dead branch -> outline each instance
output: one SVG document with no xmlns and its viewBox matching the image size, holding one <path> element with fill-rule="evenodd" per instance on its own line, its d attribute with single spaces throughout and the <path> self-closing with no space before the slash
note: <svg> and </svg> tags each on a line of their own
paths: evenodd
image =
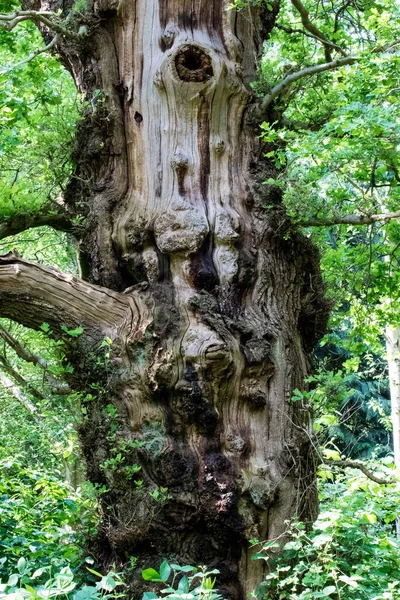
<svg viewBox="0 0 400 600">
<path fill-rule="evenodd" d="M 327 464 L 332 466 L 336 466 L 344 468 L 352 468 L 360 470 L 364 475 L 373 481 L 379 484 L 385 485 L 389 485 L 395 483 L 395 479 L 386 479 L 379 477 L 373 472 L 368 469 L 363 462 L 356 460 L 336 460 L 324 459 L 322 464 Z"/>
</svg>

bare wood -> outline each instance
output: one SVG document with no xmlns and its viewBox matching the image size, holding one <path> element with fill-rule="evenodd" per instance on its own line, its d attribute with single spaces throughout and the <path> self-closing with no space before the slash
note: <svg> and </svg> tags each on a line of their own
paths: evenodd
<svg viewBox="0 0 400 600">
<path fill-rule="evenodd" d="M 60 335 L 62 331 L 59 326 L 63 325 L 70 329 L 84 327 L 83 337 L 109 336 L 112 340 L 125 328 L 127 336 L 135 336 L 137 327 L 140 327 L 141 319 L 146 313 L 145 306 L 135 294 L 125 295 L 87 283 L 69 274 L 22 259 L 19 255 L 11 252 L 0 257 L 0 307 L 1 315 L 12 319 L 28 327 L 38 329 L 46 321 Z M 142 315 L 137 309 L 142 305 Z"/>
</svg>

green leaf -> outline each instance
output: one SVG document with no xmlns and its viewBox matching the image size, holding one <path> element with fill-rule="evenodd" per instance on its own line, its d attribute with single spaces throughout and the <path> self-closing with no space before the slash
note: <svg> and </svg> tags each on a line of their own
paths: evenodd
<svg viewBox="0 0 400 600">
<path fill-rule="evenodd" d="M 149 581 L 163 581 L 160 575 L 156 570 L 152 568 L 149 568 L 142 571 L 142 576 L 144 580 Z"/>
<path fill-rule="evenodd" d="M 189 591 L 189 581 L 187 577 L 185 576 L 183 576 L 180 580 L 178 586 L 178 591 L 184 594 L 188 593 Z"/>
<path fill-rule="evenodd" d="M 91 573 L 97 576 L 98 577 L 102 578 L 103 576 L 102 574 L 98 572 L 93 569 L 86 566 L 86 569 Z"/>
<path fill-rule="evenodd" d="M 177 564 L 171 563 L 170 565 L 173 570 L 177 572 L 187 572 L 185 573 L 196 571 L 198 570 L 194 567 L 189 565 L 181 566 Z"/>
<path fill-rule="evenodd" d="M 9 577 L 7 584 L 8 586 L 13 587 L 17 585 L 18 584 L 19 576 L 18 574 L 11 574 Z"/>
<path fill-rule="evenodd" d="M 165 582 L 167 581 L 171 573 L 171 566 L 167 563 L 169 562 L 163 561 L 165 562 L 162 562 L 159 569 L 161 579 Z"/>
<path fill-rule="evenodd" d="M 322 590 L 326 597 L 336 592 L 337 591 L 335 586 L 327 586 Z"/>
<path fill-rule="evenodd" d="M 105 590 L 109 592 L 113 591 L 116 587 L 117 586 L 117 582 L 115 580 L 112 576 L 113 575 L 107 574 L 109 575 L 104 576 L 98 584 L 100 588 Z"/>
<path fill-rule="evenodd" d="M 153 592 L 145 592 L 142 597 L 142 600 L 159 600 L 159 597 Z"/>
<path fill-rule="evenodd" d="M 77 337 L 81 336 L 84 330 L 84 328 L 82 327 L 78 327 L 74 329 L 68 329 L 64 324 L 63 326 L 62 324 L 61 329 L 70 336 L 73 337 Z"/>
<path fill-rule="evenodd" d="M 42 567 L 34 571 L 32 575 L 31 574 L 31 579 L 34 579 L 42 575 L 46 570 L 46 569 Z"/>
<path fill-rule="evenodd" d="M 22 574 L 25 572 L 26 564 L 26 559 L 23 557 L 22 557 L 18 560 L 17 564 L 17 568 L 20 574 Z"/>
</svg>

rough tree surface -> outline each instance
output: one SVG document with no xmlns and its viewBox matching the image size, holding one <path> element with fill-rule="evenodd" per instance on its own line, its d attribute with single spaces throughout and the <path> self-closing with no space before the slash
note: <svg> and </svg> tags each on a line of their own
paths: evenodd
<svg viewBox="0 0 400 600">
<path fill-rule="evenodd" d="M 37 328 L 46 320 L 57 337 L 61 326 L 85 328 L 83 334 L 69 345 L 68 355 L 75 369 L 70 382 L 76 390 L 93 397 L 84 404 L 87 415 L 79 430 L 90 480 L 108 488 L 102 497 L 103 521 L 94 549 L 104 564 L 126 564 L 131 556 L 139 556 L 139 567 L 158 566 L 162 558 L 189 564 L 207 564 L 220 569 L 219 588 L 227 598 L 242 599 L 261 578 L 262 561 L 250 561 L 249 538 L 272 539 L 284 532 L 286 520 L 296 515 L 309 520 L 316 511 L 315 468 L 308 432 L 309 410 L 290 400 L 293 390 L 301 387 L 310 367 L 309 354 L 327 324 L 317 255 L 309 242 L 291 228 L 282 208 L 279 189 L 261 183 L 276 174 L 274 166 L 266 162 L 259 134 L 260 114 L 251 88 L 262 43 L 273 26 L 277 11 L 254 6 L 238 13 L 227 9 L 228 0 L 89 0 L 85 10 L 71 12 L 71 0 L 25 0 L 25 9 L 62 10 L 61 17 L 88 30 L 81 42 L 61 36 L 57 48 L 87 103 L 78 131 L 74 159 L 76 171 L 65 196 L 66 229 L 75 215 L 86 217 L 80 232 L 82 280 L 27 262 L 14 253 L 0 258 L 0 314 Z M 137 570 L 132 575 L 132 598 L 140 597 L 144 587 Z M 105 357 L 105 338 L 111 339 L 110 357 Z M 163 502 L 148 495 L 157 491 Z M 262 117 L 276 120 L 277 113 Z M 46 42 L 51 34 L 42 29 Z"/>
</svg>

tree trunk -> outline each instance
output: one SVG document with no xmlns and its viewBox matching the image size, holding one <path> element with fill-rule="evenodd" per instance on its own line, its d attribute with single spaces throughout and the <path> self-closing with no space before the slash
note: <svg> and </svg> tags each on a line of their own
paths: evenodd
<svg viewBox="0 0 400 600">
<path fill-rule="evenodd" d="M 389 378 L 391 409 L 391 416 L 393 439 L 394 458 L 396 467 L 400 469 L 400 348 L 399 344 L 400 338 L 400 328 L 391 325 L 387 325 L 385 331 L 386 350 L 387 354 Z M 400 519 L 396 518 L 396 526 L 397 536 L 400 537 Z"/>
<path fill-rule="evenodd" d="M 81 236 L 82 275 L 89 283 L 8 255 L 0 265 L 0 313 L 35 327 L 48 321 L 55 336 L 61 335 L 60 326 L 85 328 L 80 338 L 64 335 L 67 355 L 74 368 L 70 384 L 81 391 L 85 417 L 79 431 L 91 481 L 108 488 L 102 495 L 103 520 L 95 551 L 104 563 L 126 564 L 131 556 L 139 556 L 138 566 L 158 566 L 162 558 L 189 564 L 208 564 L 221 570 L 217 585 L 227 598 L 244 598 L 262 578 L 263 561 L 250 562 L 249 538 L 274 539 L 285 531 L 285 521 L 295 516 L 311 520 L 317 509 L 314 457 L 308 431 L 309 410 L 290 400 L 294 389 L 301 388 L 310 368 L 309 354 L 325 327 L 327 314 L 318 266 L 318 257 L 310 242 L 291 228 L 281 205 L 280 189 L 261 183 L 276 174 L 274 165 L 265 161 L 259 135 L 257 102 L 249 84 L 256 79 L 256 62 L 262 43 L 274 24 L 277 11 L 254 6 L 238 13 L 227 9 L 229 0 L 94 0 L 84 12 L 74 11 L 68 18 L 84 25 L 89 33 L 81 44 L 63 39 L 57 47 L 86 100 L 84 118 L 79 125 L 74 160 L 77 167 L 66 196 L 69 213 L 86 216 Z M 136 571 L 131 574 L 132 598 L 140 597 L 143 586 Z M 62 2 L 54 0 L 33 1 L 34 7 L 56 10 Z M 63 17 L 68 14 L 71 2 L 65 0 Z"/>
</svg>

